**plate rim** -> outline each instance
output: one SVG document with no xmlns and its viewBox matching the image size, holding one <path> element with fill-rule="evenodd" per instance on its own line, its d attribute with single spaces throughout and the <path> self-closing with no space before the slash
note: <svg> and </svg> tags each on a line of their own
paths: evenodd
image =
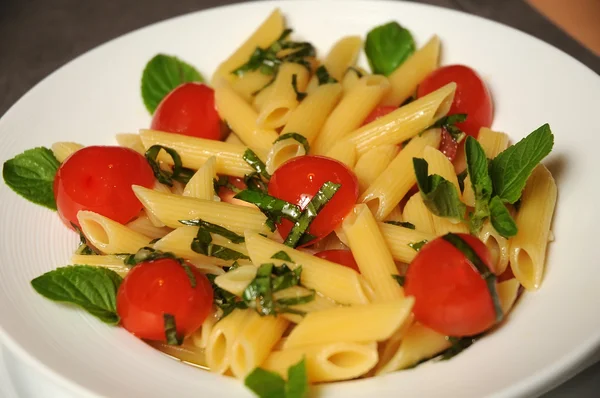
<svg viewBox="0 0 600 398">
<path fill-rule="evenodd" d="M 502 390 L 494 392 L 490 396 L 513 396 L 540 395 L 551 390 L 574 376 L 584 362 L 595 354 L 600 348 L 600 330 L 595 335 L 580 343 L 573 349 L 548 366 L 538 369 L 533 373 L 514 384 Z M 193 15 L 218 11 L 231 8 L 252 8 L 259 4 L 271 4 L 275 7 L 283 6 L 287 4 L 323 2 L 335 3 L 340 0 L 255 0 L 244 2 L 240 2 L 206 8 L 181 14 L 154 22 L 130 31 L 99 44 L 85 51 L 61 65 L 40 80 L 16 100 L 0 117 L 0 128 L 14 111 L 17 106 L 47 81 L 67 67 L 94 52 L 139 32 L 154 28 L 158 25 L 172 23 L 178 19 L 192 17 Z M 0 343 L 14 354 L 15 358 L 29 366 L 68 392 L 87 397 L 101 397 L 98 393 L 82 385 L 77 381 L 69 378 L 45 363 L 11 337 L 0 321 Z M 526 36 L 544 47 L 549 51 L 558 52 L 562 58 L 567 58 L 591 74 L 593 78 L 600 79 L 600 75 L 582 62 L 559 48 L 525 31 L 485 17 L 458 10 L 437 5 L 405 1 L 400 2 L 392 0 L 343 0 L 347 3 L 364 4 L 377 3 L 385 7 L 411 7 L 460 14 L 471 19 L 483 21 Z"/>
</svg>

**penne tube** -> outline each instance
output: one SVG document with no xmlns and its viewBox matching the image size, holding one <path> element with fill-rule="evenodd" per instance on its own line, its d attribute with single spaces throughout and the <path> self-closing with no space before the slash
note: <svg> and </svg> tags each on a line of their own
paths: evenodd
<svg viewBox="0 0 600 398">
<path fill-rule="evenodd" d="M 399 274 L 393 259 L 375 219 L 366 205 L 360 204 L 355 206 L 353 210 L 344 220 L 342 226 L 350 247 L 361 273 L 374 289 L 376 301 L 384 302 L 403 298 L 404 296 L 402 288 L 392 276 Z"/>
<path fill-rule="evenodd" d="M 256 93 L 269 84 L 273 78 L 273 76 L 264 74 L 259 70 L 254 71 L 249 71 L 244 73 L 243 75 L 236 78 L 231 82 L 231 88 L 242 98 L 248 103 L 252 102 Z"/>
<path fill-rule="evenodd" d="M 217 161 L 215 156 L 208 159 L 197 171 L 188 182 L 185 187 L 182 195 L 205 200 L 215 200 L 216 195 L 214 185 L 214 180 L 217 176 L 216 169 L 217 169 L 216 165 Z"/>
<path fill-rule="evenodd" d="M 184 167 L 198 170 L 210 157 L 216 156 L 217 160 L 217 173 L 238 177 L 242 177 L 255 171 L 246 162 L 243 157 L 246 147 L 214 140 L 205 139 L 151 130 L 140 130 L 140 136 L 143 144 L 146 149 L 154 145 L 160 145 L 174 149 L 180 156 Z M 172 165 L 173 161 L 170 156 L 160 152 L 158 159 L 167 164 Z"/>
<path fill-rule="evenodd" d="M 180 220 L 186 220 L 201 219 L 210 223 L 217 224 L 239 234 L 243 234 L 247 230 L 270 234 L 269 228 L 265 225 L 266 217 L 256 208 L 244 206 L 239 206 L 223 202 L 210 201 L 159 192 L 135 185 L 132 188 L 137 198 L 141 201 L 144 208 L 155 216 L 167 226 L 173 228 L 182 227 Z"/>
<path fill-rule="evenodd" d="M 206 360 L 211 372 L 223 374 L 230 369 L 232 358 L 232 352 L 234 344 L 249 318 L 254 310 L 245 310 L 235 309 L 228 315 L 217 322 L 212 328 L 206 347 Z"/>
<path fill-rule="evenodd" d="M 545 264 L 546 250 L 550 235 L 550 229 L 557 198 L 557 189 L 556 184 L 551 174 L 545 166 L 540 164 L 536 168 L 528 180 L 522 195 L 520 208 L 515 219 L 518 230 L 517 235 L 510 240 L 509 256 L 511 268 L 517 280 L 528 290 L 535 290 L 539 288 L 543 275 Z"/>
<path fill-rule="evenodd" d="M 359 82 L 354 86 L 352 90 L 345 95 L 327 119 L 313 146 L 314 153 L 318 155 L 324 155 L 338 142 L 360 126 L 366 118 L 379 103 L 382 97 L 386 94 L 389 89 L 389 84 L 386 78 L 380 75 L 368 75 L 361 78 Z"/>
<path fill-rule="evenodd" d="M 478 236 L 480 240 L 484 243 L 489 250 L 492 258 L 492 262 L 494 265 L 494 273 L 497 275 L 501 275 L 507 268 L 509 261 L 509 241 L 498 233 L 491 224 L 489 220 L 484 223 L 484 224 Z"/>
<path fill-rule="evenodd" d="M 306 303 L 300 304 L 290 305 L 289 308 L 306 313 L 326 310 L 340 306 L 333 301 L 319 294 L 315 294 L 314 299 Z M 297 285 L 274 293 L 273 296 L 275 300 L 303 297 L 312 294 L 313 291 Z M 299 314 L 291 313 L 284 313 L 280 315 L 293 323 L 299 323 L 303 320 L 304 316 Z"/>
<path fill-rule="evenodd" d="M 273 174 L 282 164 L 291 159 L 296 157 L 305 155 L 306 151 L 303 145 L 293 138 L 289 138 L 276 142 L 271 148 L 267 156 L 266 165 L 266 169 L 269 174 Z"/>
<path fill-rule="evenodd" d="M 216 277 L 214 282 L 219 287 L 239 297 L 240 297 L 248 286 L 255 278 L 258 268 L 253 265 L 248 265 L 246 266 L 242 266 Z"/>
<path fill-rule="evenodd" d="M 403 299 L 386 302 L 335 308 L 327 310 L 309 313 L 292 331 L 284 344 L 284 349 L 331 343 L 367 343 L 375 341 L 384 341 L 391 337 L 394 332 L 399 329 L 410 315 L 414 301 L 411 296 Z"/>
<path fill-rule="evenodd" d="M 73 142 L 57 142 L 51 145 L 51 149 L 55 157 L 59 163 L 63 163 L 67 158 L 75 152 L 84 147 L 83 145 Z"/>
<path fill-rule="evenodd" d="M 246 246 L 252 261 L 256 266 L 266 263 L 273 263 L 278 266 L 285 262 L 292 269 L 302 265 L 301 282 L 306 288 L 313 289 L 327 297 L 341 304 L 364 304 L 369 302 L 365 280 L 354 270 L 325 260 L 266 238 L 256 233 L 248 231 L 245 235 Z M 273 259 L 272 256 L 282 250 L 292 259 L 292 263 L 281 260 Z"/>
<path fill-rule="evenodd" d="M 268 47 L 280 37 L 285 27 L 285 22 L 280 10 L 277 7 L 269 16 L 243 44 L 226 60 L 219 65 L 212 78 L 212 85 L 214 86 L 216 81 L 223 78 L 229 81 L 233 81 L 236 77 L 231 72 L 238 68 L 247 62 L 258 46 L 263 49 Z"/>
<path fill-rule="evenodd" d="M 488 159 L 492 159 L 494 158 L 508 147 L 509 142 L 509 138 L 507 134 L 501 132 L 497 132 L 485 127 L 483 127 L 479 130 L 479 134 L 477 138 L 478 141 L 481 145 L 485 152 Z"/>
<path fill-rule="evenodd" d="M 518 297 L 519 293 L 519 289 L 521 285 L 518 280 L 513 278 L 502 282 L 498 283 L 497 287 L 497 291 L 502 310 L 505 315 L 509 313 L 514 305 Z"/>
<path fill-rule="evenodd" d="M 362 40 L 360 36 L 346 36 L 337 41 L 330 50 L 323 63 L 327 70 L 330 76 L 339 81 L 341 81 L 349 67 L 353 66 L 356 62 L 362 48 Z"/>
<path fill-rule="evenodd" d="M 140 234 L 121 224 L 108 218 L 94 212 L 82 210 L 78 212 L 77 217 L 82 231 L 90 243 L 101 252 L 107 254 L 135 253 L 141 248 L 148 245 L 151 239 L 144 235 Z"/>
<path fill-rule="evenodd" d="M 239 138 L 234 132 L 230 132 L 224 142 L 229 143 L 227 144 L 232 144 L 246 147 L 245 146 L 241 140 Z"/>
<path fill-rule="evenodd" d="M 392 106 L 398 106 L 411 96 L 415 94 L 418 84 L 423 81 L 426 77 L 438 67 L 440 48 L 440 41 L 438 36 L 433 36 L 426 44 L 412 55 L 393 72 L 388 76 L 391 86 L 391 90 L 383 100 L 383 105 Z"/>
<path fill-rule="evenodd" d="M 435 235 L 430 233 L 380 222 L 378 226 L 389 250 L 394 260 L 405 263 L 409 263 L 413 260 L 417 253 L 418 252 L 408 245 L 424 241 L 428 242 L 435 239 Z"/>
<path fill-rule="evenodd" d="M 434 124 L 437 120 L 446 115 L 453 101 L 456 87 L 456 83 L 450 83 L 445 86 L 398 109 L 370 123 L 359 128 L 348 135 L 347 139 L 357 144 L 357 151 L 360 157 L 370 149 L 376 146 L 390 144 L 397 145 L 415 136 Z"/>
<path fill-rule="evenodd" d="M 346 94 L 351 91 L 363 76 L 369 73 L 362 68 L 358 67 L 351 67 L 353 68 L 348 68 L 345 72 L 343 77 L 341 81 L 342 85 L 343 93 Z"/>
<path fill-rule="evenodd" d="M 403 211 L 403 220 L 414 225 L 416 230 L 419 231 L 430 234 L 434 237 L 435 231 L 433 221 L 433 216 L 424 203 L 421 193 L 417 192 L 411 196 L 405 205 Z"/>
<path fill-rule="evenodd" d="M 373 343 L 362 344 L 358 343 L 332 343 L 326 344 L 274 351 L 270 354 L 261 367 L 269 371 L 278 373 L 282 378 L 287 379 L 287 370 L 304 358 L 305 362 L 308 381 L 312 383 L 336 381 L 353 379 L 365 374 L 375 366 L 378 360 L 377 345 Z"/>
<path fill-rule="evenodd" d="M 209 341 L 210 335 L 215 325 L 219 320 L 217 312 L 213 307 L 210 313 L 205 320 L 202 325 L 200 329 L 193 333 L 190 337 L 191 342 L 197 347 L 202 349 L 206 349 Z"/>
<path fill-rule="evenodd" d="M 86 265 L 93 266 L 104 267 L 116 272 L 122 277 L 123 277 L 128 273 L 131 268 L 124 264 L 124 260 L 122 256 L 112 255 L 91 255 L 73 254 L 71 257 L 71 263 L 75 265 Z"/>
<path fill-rule="evenodd" d="M 365 191 L 387 167 L 397 154 L 399 149 L 397 145 L 390 145 L 392 144 L 374 147 L 363 154 L 356 163 L 354 170 L 359 183 L 359 189 L 360 193 Z"/>
<path fill-rule="evenodd" d="M 336 144 L 327 152 L 325 156 L 338 161 L 344 164 L 349 168 L 352 169 L 355 165 L 357 157 L 356 148 L 352 142 L 348 141 L 341 141 Z"/>
<path fill-rule="evenodd" d="M 252 107 L 253 107 L 255 111 L 260 112 L 264 106 L 265 106 L 273 88 L 272 85 L 268 85 L 270 86 L 265 87 L 258 92 L 254 97 L 252 101 Z"/>
<path fill-rule="evenodd" d="M 256 122 L 259 127 L 267 129 L 276 129 L 285 125 L 288 121 L 293 111 L 299 104 L 296 91 L 291 83 L 296 75 L 297 90 L 303 93 L 308 82 L 309 72 L 304 66 L 296 63 L 284 63 L 280 67 L 274 82 L 272 83 L 270 91 L 265 103 L 260 109 Z"/>
<path fill-rule="evenodd" d="M 126 227 L 140 234 L 153 239 L 161 238 L 173 230 L 167 227 L 158 227 L 153 224 L 145 211 L 142 211 L 138 217 L 134 220 L 126 224 Z"/>
<path fill-rule="evenodd" d="M 222 119 L 226 121 L 231 128 L 242 141 L 260 157 L 264 159 L 274 141 L 278 138 L 278 134 L 273 130 L 257 123 L 259 116 L 252 107 L 248 104 L 230 87 L 225 84 L 215 88 L 215 105 Z"/>
<path fill-rule="evenodd" d="M 145 154 L 146 150 L 142 142 L 139 134 L 129 133 L 120 133 L 115 136 L 117 142 L 120 146 L 130 148 L 143 155 Z"/>
<path fill-rule="evenodd" d="M 416 178 L 413 169 L 413 158 L 422 156 L 424 150 L 427 146 L 438 147 L 440 140 L 440 129 L 431 129 L 421 135 L 414 138 L 403 148 L 389 165 L 366 190 L 360 197 L 360 202 L 366 203 L 378 220 L 382 220 L 386 218 L 393 209 L 397 205 L 416 182 Z"/>
</svg>

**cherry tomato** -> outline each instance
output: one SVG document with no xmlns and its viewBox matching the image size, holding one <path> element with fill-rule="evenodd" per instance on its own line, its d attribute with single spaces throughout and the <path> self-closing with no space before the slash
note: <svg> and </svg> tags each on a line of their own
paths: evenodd
<svg viewBox="0 0 600 398">
<path fill-rule="evenodd" d="M 272 176 L 268 187 L 268 191 L 270 195 L 298 205 L 303 209 L 305 208 L 324 183 L 329 181 L 342 185 L 333 197 L 321 210 L 310 226 L 308 232 L 319 239 L 325 237 L 335 229 L 354 206 L 358 197 L 358 181 L 353 171 L 340 162 L 326 157 L 316 156 L 302 156 L 291 159 L 278 168 Z M 281 236 L 286 238 L 293 226 L 291 221 L 285 219 L 277 226 Z M 314 243 L 318 240 L 314 240 L 309 243 Z"/>
<path fill-rule="evenodd" d="M 468 134 L 476 138 L 481 127 L 490 127 L 492 122 L 493 114 L 493 103 L 488 89 L 478 74 L 472 69 L 463 65 L 452 65 L 443 67 L 434 71 L 419 84 L 417 92 L 417 97 L 419 98 L 434 91 L 451 82 L 455 82 L 457 85 L 453 103 L 448 113 L 449 115 L 461 113 L 467 114 L 467 120 L 462 123 L 458 123 L 456 126 Z"/>
<path fill-rule="evenodd" d="M 446 130 L 446 129 L 442 128 L 441 140 L 439 145 L 439 149 L 451 162 L 455 159 L 457 152 L 458 144 Z"/>
<path fill-rule="evenodd" d="M 70 228 L 72 223 L 79 225 L 76 214 L 81 210 L 87 210 L 92 211 L 124 224 L 138 215 L 142 208 L 142 204 L 136 197 L 131 188 L 132 185 L 139 185 L 149 188 L 153 186 L 155 180 L 152 170 L 145 158 L 129 148 L 110 146 L 90 146 L 78 150 L 65 160 L 58 169 L 54 182 L 54 191 L 58 212 L 64 223 Z"/>
<path fill-rule="evenodd" d="M 369 124 L 370 123 L 380 118 L 397 109 L 398 109 L 398 107 L 392 106 L 379 106 L 373 110 L 367 117 L 362 124 L 363 125 Z"/>
<path fill-rule="evenodd" d="M 348 267 L 355 270 L 355 271 L 360 272 L 359 268 L 350 250 L 336 249 L 334 250 L 326 250 L 315 254 L 315 256 L 338 264 Z"/>
<path fill-rule="evenodd" d="M 177 260 L 170 258 L 164 258 L 137 264 L 127 275 L 122 282 L 117 293 L 117 312 L 121 319 L 124 328 L 139 338 L 158 341 L 165 341 L 164 313 L 174 316 L 178 336 L 187 336 L 199 328 L 209 314 L 213 301 L 213 293 L 211 285 L 206 276 L 201 273 L 192 265 L 188 265 L 195 280 L 195 287 L 183 266 Z"/>
<path fill-rule="evenodd" d="M 423 246 L 413 261 L 409 265 L 404 286 L 406 294 L 415 297 L 413 312 L 417 321 L 445 335 L 452 336 L 472 336 L 489 329 L 495 322 L 495 313 L 492 298 L 485 282 L 478 272 L 459 249 L 440 237 Z M 458 234 L 464 241 L 471 246 L 481 259 L 493 272 L 491 255 L 488 249 L 479 239 L 467 234 Z"/>
<path fill-rule="evenodd" d="M 151 128 L 156 130 L 209 139 L 220 140 L 222 136 L 222 126 L 220 118 L 215 107 L 214 90 L 206 85 L 198 83 L 186 83 L 179 86 L 169 93 L 160 103 L 156 109 L 151 124 Z"/>
</svg>

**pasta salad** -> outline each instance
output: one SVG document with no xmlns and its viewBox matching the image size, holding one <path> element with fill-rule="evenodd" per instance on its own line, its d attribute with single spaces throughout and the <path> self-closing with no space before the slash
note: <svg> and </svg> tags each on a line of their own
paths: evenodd
<svg viewBox="0 0 600 398">
<path fill-rule="evenodd" d="M 142 101 L 152 116 L 151 125 L 135 134 L 117 134 L 118 146 L 85 146 L 70 141 L 26 150 L 3 164 L 4 183 L 25 199 L 56 211 L 64 224 L 78 234 L 81 241 L 68 264 L 31 280 L 32 287 L 47 299 L 76 305 L 108 324 L 119 325 L 156 348 L 180 360 L 214 372 L 240 378 L 260 397 L 304 397 L 310 395 L 310 384 L 377 376 L 414 367 L 425 361 L 449 359 L 503 323 L 523 290 L 536 291 L 542 282 L 557 193 L 555 181 L 541 161 L 551 152 L 555 138 L 546 123 L 512 146 L 506 133 L 492 130 L 493 104 L 489 89 L 476 71 L 465 65 L 439 66 L 440 40 L 436 35 L 418 49 L 410 31 L 393 21 L 374 28 L 364 37 L 344 36 L 321 58 L 311 42 L 297 41 L 277 8 L 238 49 L 215 70 L 209 85 L 195 67 L 174 56 L 158 54 L 148 62 L 141 76 Z M 370 70 L 356 65 L 363 48 Z"/>
</svg>

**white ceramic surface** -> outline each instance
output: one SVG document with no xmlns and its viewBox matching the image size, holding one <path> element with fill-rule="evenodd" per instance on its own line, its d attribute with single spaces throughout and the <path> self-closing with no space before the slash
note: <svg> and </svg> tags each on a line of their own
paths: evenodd
<svg viewBox="0 0 600 398">
<path fill-rule="evenodd" d="M 596 160 L 600 139 L 598 124 L 593 122 L 600 107 L 600 78 L 580 63 L 547 44 L 502 25 L 454 11 L 410 3 L 321 1 L 317 2 L 268 2 L 238 5 L 187 15 L 144 28 L 95 49 L 58 70 L 29 92 L 0 120 L 0 162 L 35 145 L 49 146 L 54 140 L 112 144 L 116 132 L 134 131 L 149 124 L 150 119 L 140 98 L 139 81 L 145 62 L 158 52 L 172 53 L 199 67 L 207 75 L 246 37 L 275 6 L 280 6 L 301 38 L 314 42 L 322 52 L 344 34 L 364 34 L 373 26 L 394 19 L 408 27 L 421 45 L 435 32 L 443 41 L 443 64 L 464 63 L 477 69 L 489 83 L 496 106 L 494 127 L 518 139 L 548 121 L 556 136 L 555 150 L 546 162 L 558 181 L 559 199 L 554 225 L 556 240 L 550 247 L 547 273 L 541 291 L 526 295 L 499 332 L 489 336 L 450 361 L 427 365 L 379 378 L 327 385 L 318 389 L 327 397 L 392 396 L 523 396 L 540 392 L 563 380 L 600 342 L 600 320 L 597 310 L 600 299 L 600 263 L 595 252 L 597 224 L 600 214 L 596 204 L 600 188 L 594 184 L 600 171 Z M 145 397 L 252 396 L 239 382 L 179 364 L 154 351 L 123 330 L 107 326 L 76 309 L 52 303 L 36 295 L 28 281 L 42 273 L 67 262 L 78 238 L 63 227 L 54 213 L 23 201 L 2 184 L 0 188 L 0 304 L 0 334 L 6 346 L 25 362 L 77 396 Z"/>
</svg>

